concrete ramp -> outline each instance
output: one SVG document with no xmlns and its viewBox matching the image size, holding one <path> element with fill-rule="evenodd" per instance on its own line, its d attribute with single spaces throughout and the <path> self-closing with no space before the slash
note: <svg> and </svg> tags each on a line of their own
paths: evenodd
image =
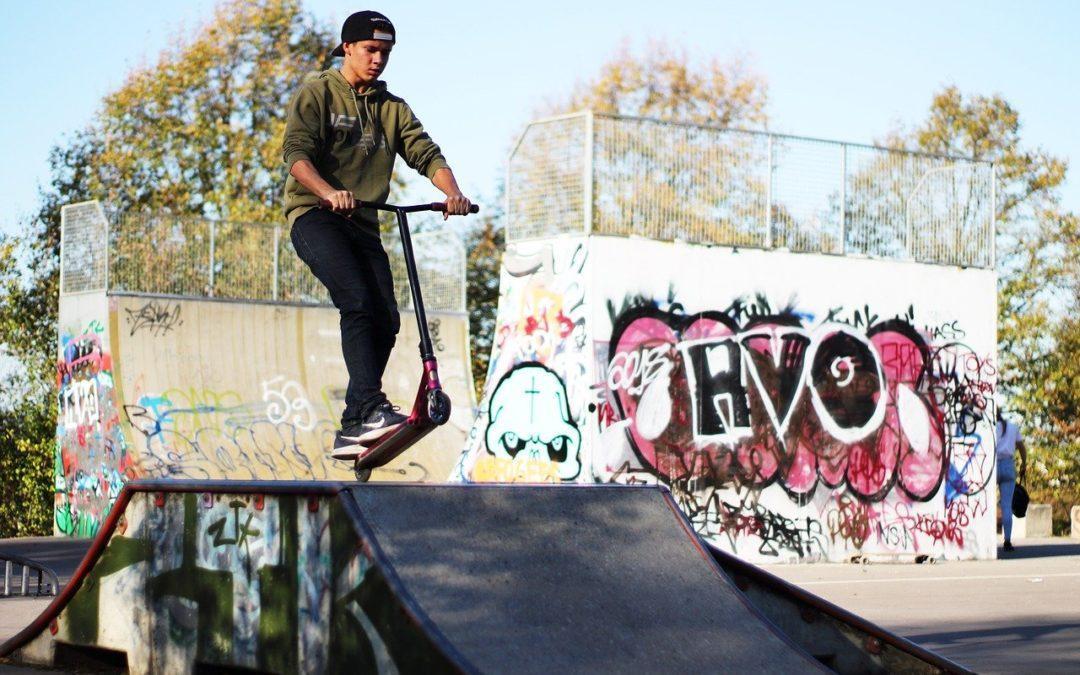
<svg viewBox="0 0 1080 675">
<path fill-rule="evenodd" d="M 656 488 L 584 487 L 404 487 L 371 485 L 349 489 L 366 526 L 412 598 L 468 663 L 482 672 L 690 672 L 803 672 L 817 665 L 759 616 L 705 552 L 665 492 Z"/>
<path fill-rule="evenodd" d="M 279 673 L 368 672 L 809 672 L 829 666 L 841 672 L 938 672 L 957 668 L 875 628 L 791 593 L 774 602 L 767 579 L 746 580 L 747 569 L 732 572 L 773 613 L 766 619 L 703 546 L 664 488 L 639 486 L 363 484 L 328 482 L 137 480 L 126 485 L 70 583 L 38 619 L 0 649 L 0 657 L 14 663 L 70 670 L 125 669 L 132 673 L 242 670 Z M 807 606 L 826 620 L 809 622 Z M 787 635 L 776 627 L 777 621 L 790 623 Z"/>
</svg>

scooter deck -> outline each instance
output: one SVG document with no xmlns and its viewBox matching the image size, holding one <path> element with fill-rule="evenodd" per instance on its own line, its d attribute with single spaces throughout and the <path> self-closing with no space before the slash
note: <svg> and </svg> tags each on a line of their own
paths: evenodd
<svg viewBox="0 0 1080 675">
<path fill-rule="evenodd" d="M 386 465 L 436 428 L 435 424 L 425 420 L 419 420 L 414 422 L 406 421 L 393 430 L 376 441 L 371 451 L 354 460 L 354 469 L 358 471 L 369 470 Z"/>
</svg>

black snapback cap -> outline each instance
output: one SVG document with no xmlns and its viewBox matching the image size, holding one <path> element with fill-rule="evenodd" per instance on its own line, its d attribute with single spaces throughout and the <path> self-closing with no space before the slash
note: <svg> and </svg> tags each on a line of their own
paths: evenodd
<svg viewBox="0 0 1080 675">
<path fill-rule="evenodd" d="M 343 44 L 366 40 L 382 40 L 396 43 L 396 30 L 388 18 L 381 13 L 369 10 L 354 13 L 345 20 L 341 33 L 341 43 L 330 54 L 340 57 L 344 55 Z"/>
</svg>

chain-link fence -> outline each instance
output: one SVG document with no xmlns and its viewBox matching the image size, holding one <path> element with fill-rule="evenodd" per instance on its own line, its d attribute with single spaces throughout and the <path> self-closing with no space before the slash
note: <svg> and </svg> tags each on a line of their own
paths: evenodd
<svg viewBox="0 0 1080 675">
<path fill-rule="evenodd" d="M 161 294 L 176 296 L 331 305 L 328 293 L 294 251 L 286 225 L 226 222 L 190 217 L 144 214 L 124 217 L 109 226 L 95 201 L 63 208 L 62 238 L 65 243 L 63 293 L 91 290 Z M 427 231 L 411 235 L 426 308 L 435 311 L 465 312 L 465 251 L 458 235 L 425 221 Z M 396 230 L 382 236 L 390 259 L 399 308 L 410 309 L 412 304 L 399 236 Z"/>
<path fill-rule="evenodd" d="M 62 206 L 61 211 L 61 250 L 60 283 L 61 293 L 73 293 L 106 289 L 107 282 L 107 253 L 108 222 L 100 205 L 96 200 Z"/>
<path fill-rule="evenodd" d="M 435 310 L 462 312 L 466 311 L 466 253 L 460 238 L 443 228 L 436 228 L 410 234 L 425 308 L 430 311 Z M 384 244 L 389 254 L 399 308 L 413 307 L 409 290 L 407 273 L 399 236 L 396 230 L 390 235 L 383 234 Z"/>
<path fill-rule="evenodd" d="M 789 136 L 595 114 L 585 112 L 530 123 L 509 156 L 507 181 L 507 237 L 511 242 L 564 232 L 646 237 L 655 239 L 865 256 L 992 268 L 994 261 L 994 169 L 989 163 Z"/>
</svg>

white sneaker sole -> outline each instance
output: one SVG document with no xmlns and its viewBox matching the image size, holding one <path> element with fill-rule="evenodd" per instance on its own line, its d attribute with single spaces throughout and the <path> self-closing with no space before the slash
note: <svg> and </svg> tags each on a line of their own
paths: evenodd
<svg viewBox="0 0 1080 675">
<path fill-rule="evenodd" d="M 332 449 L 331 458 L 339 460 L 353 460 L 359 457 L 368 449 L 358 443 L 357 444 L 344 446 Z"/>
<path fill-rule="evenodd" d="M 401 423 L 391 425 L 370 431 L 366 432 L 355 438 L 362 445 L 367 446 L 377 441 L 403 424 L 405 422 L 399 422 Z M 349 441 L 354 437 L 348 437 Z"/>
</svg>

